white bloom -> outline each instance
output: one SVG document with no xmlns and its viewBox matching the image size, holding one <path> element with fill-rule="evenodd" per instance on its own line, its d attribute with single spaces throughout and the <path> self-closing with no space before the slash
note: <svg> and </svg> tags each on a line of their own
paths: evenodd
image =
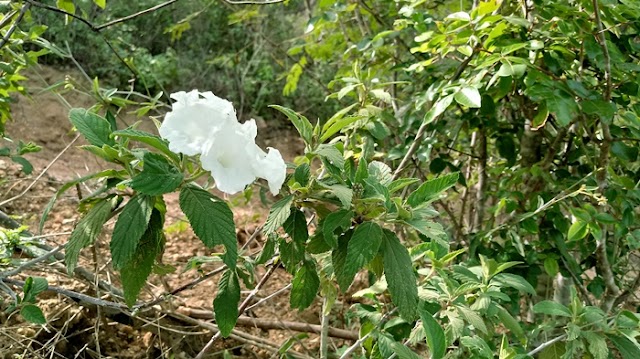
<svg viewBox="0 0 640 359">
<path fill-rule="evenodd" d="M 234 108 L 230 102 L 217 97 L 210 92 L 201 93 L 194 90 L 188 93 L 184 92 L 173 93 L 170 97 L 176 100 L 171 112 L 167 113 L 159 131 L 161 136 L 169 141 L 169 147 L 172 151 L 190 155 L 200 154 L 203 169 L 210 171 L 220 191 L 230 194 L 240 192 L 257 178 L 267 179 L 272 194 L 277 194 L 282 186 L 286 175 L 286 166 L 279 151 L 270 147 L 267 154 L 255 144 L 257 129 L 254 119 L 241 124 L 237 120 Z"/>
</svg>

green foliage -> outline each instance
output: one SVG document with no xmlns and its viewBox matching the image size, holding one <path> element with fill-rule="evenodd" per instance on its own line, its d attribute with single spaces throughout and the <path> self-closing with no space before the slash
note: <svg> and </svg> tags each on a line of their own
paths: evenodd
<svg viewBox="0 0 640 359">
<path fill-rule="evenodd" d="M 217 324 L 220 331 L 224 337 L 228 337 L 233 329 L 238 317 L 238 303 L 240 299 L 240 286 L 237 274 L 234 268 L 229 268 L 223 274 L 218 285 L 218 291 L 213 303 L 213 308 L 215 315 Z"/>
<path fill-rule="evenodd" d="M 113 200 L 106 200 L 98 203 L 87 212 L 80 220 L 75 227 L 69 239 L 65 253 L 65 264 L 69 273 L 73 273 L 79 258 L 80 251 L 85 248 L 94 243 L 102 231 L 102 227 L 110 217 L 114 202 Z"/>
<path fill-rule="evenodd" d="M 223 258 L 224 262 L 231 268 L 235 268 L 237 260 L 237 245 L 233 215 L 227 203 L 209 193 L 209 192 L 194 186 L 184 186 L 180 192 L 180 207 L 187 217 L 194 231 L 203 243 L 209 247 L 221 244 L 225 247 L 226 252 Z"/>
<path fill-rule="evenodd" d="M 114 267 L 117 269 L 123 269 L 132 259 L 136 253 L 136 250 L 142 237 L 146 232 L 153 209 L 155 198 L 140 194 L 131 198 L 124 207 L 116 222 L 110 244 L 111 253 L 113 260 Z"/>
<path fill-rule="evenodd" d="M 184 179 L 182 172 L 172 164 L 167 161 L 166 157 L 150 152 L 144 153 L 143 162 L 144 164 L 142 172 L 132 178 L 131 187 L 135 190 L 147 195 L 154 196 L 160 195 L 166 193 L 172 192 L 178 188 Z"/>
</svg>

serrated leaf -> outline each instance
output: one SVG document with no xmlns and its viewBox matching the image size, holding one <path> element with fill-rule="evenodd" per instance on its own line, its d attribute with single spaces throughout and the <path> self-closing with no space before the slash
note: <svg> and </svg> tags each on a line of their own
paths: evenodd
<svg viewBox="0 0 640 359">
<path fill-rule="evenodd" d="M 457 172 L 426 181 L 421 185 L 408 197 L 407 202 L 410 206 L 415 207 L 432 201 L 438 198 L 440 194 L 455 185 L 458 181 L 459 173 Z"/>
<path fill-rule="evenodd" d="M 386 164 L 382 162 L 376 161 L 372 161 L 368 166 L 369 177 L 373 177 L 375 179 L 382 185 L 386 187 L 389 186 L 392 181 L 392 172 L 390 167 Z"/>
<path fill-rule="evenodd" d="M 101 232 L 103 226 L 109 218 L 113 205 L 113 200 L 103 200 L 94 205 L 89 212 L 79 220 L 70 237 L 65 249 L 65 263 L 69 274 L 73 273 L 77 263 L 80 252 L 82 249 L 94 243 L 97 237 Z"/>
<path fill-rule="evenodd" d="M 473 87 L 462 87 L 459 91 L 455 93 L 454 98 L 460 105 L 471 108 L 481 108 L 481 96 L 477 88 Z"/>
<path fill-rule="evenodd" d="M 140 239 L 145 232 L 147 228 L 153 207 L 154 198 L 144 195 L 136 195 L 130 199 L 119 216 L 115 225 L 110 246 L 114 267 L 118 270 L 122 269 L 132 258 L 138 245 Z"/>
<path fill-rule="evenodd" d="M 144 164 L 142 172 L 132 178 L 131 187 L 135 190 L 142 193 L 153 196 L 171 192 L 178 188 L 184 179 L 183 173 L 176 167 L 167 161 L 165 157 L 159 154 L 148 152 L 143 157 Z"/>
<path fill-rule="evenodd" d="M 288 108 L 276 105 L 270 105 L 269 107 L 273 108 L 281 112 L 286 115 L 293 124 L 303 139 L 307 144 L 311 144 L 312 140 L 313 131 L 313 127 L 307 118 L 292 110 Z"/>
<path fill-rule="evenodd" d="M 332 263 L 335 276 L 339 284 L 343 275 L 347 256 L 348 244 L 352 234 L 352 231 L 349 231 L 338 237 L 338 244 L 336 248 L 332 251 Z"/>
<path fill-rule="evenodd" d="M 432 359 L 440 359 L 444 357 L 447 348 L 446 339 L 444 331 L 438 322 L 433 317 L 430 313 L 424 310 L 420 310 L 420 316 L 426 335 L 427 342 Z"/>
<path fill-rule="evenodd" d="M 179 199 L 180 207 L 187 217 L 195 233 L 202 242 L 208 247 L 212 247 L 220 244 L 225 247 L 226 252 L 223 258 L 225 264 L 231 268 L 235 268 L 237 260 L 237 242 L 233 214 L 226 202 L 204 190 L 191 185 L 181 188 Z"/>
<path fill-rule="evenodd" d="M 240 295 L 241 291 L 238 277 L 234 268 L 228 268 L 223 274 L 218 285 L 218 289 L 216 297 L 213 302 L 213 307 L 215 315 L 216 323 L 223 337 L 228 337 L 231 333 L 237 321 L 238 315 L 238 304 L 240 300 Z"/>
<path fill-rule="evenodd" d="M 458 312 L 463 319 L 470 324 L 474 326 L 475 329 L 480 331 L 485 334 L 487 334 L 488 330 L 484 321 L 480 315 L 476 312 L 465 306 L 461 305 L 456 305 Z"/>
<path fill-rule="evenodd" d="M 385 274 L 393 303 L 397 306 L 400 314 L 404 319 L 410 321 L 414 319 L 416 315 L 418 302 L 418 293 L 411 258 L 408 251 L 393 232 L 385 229 L 383 233 L 382 248 Z"/>
<path fill-rule="evenodd" d="M 304 163 L 295 168 L 294 177 L 295 181 L 299 183 L 303 187 L 308 185 L 310 177 L 310 167 L 308 164 Z"/>
<path fill-rule="evenodd" d="M 114 131 L 110 136 L 117 136 L 134 140 L 139 142 L 144 143 L 160 151 L 166 155 L 170 158 L 176 163 L 180 163 L 180 157 L 169 149 L 168 144 L 165 140 L 160 137 L 143 131 L 132 129 L 123 129 L 125 130 Z"/>
<path fill-rule="evenodd" d="M 280 259 L 282 262 L 286 270 L 291 274 L 295 274 L 299 264 L 304 258 L 304 247 L 297 243 L 292 241 L 288 242 L 284 239 L 280 239 L 279 242 Z"/>
<path fill-rule="evenodd" d="M 285 232 L 295 241 L 301 244 L 305 243 L 309 237 L 306 219 L 304 214 L 299 208 L 294 208 L 289 216 L 283 225 Z"/>
<path fill-rule="evenodd" d="M 348 241 L 346 260 L 342 272 L 337 273 L 338 281 L 340 287 L 344 292 L 350 286 L 357 272 L 373 259 L 379 250 L 382 240 L 382 229 L 376 223 L 370 222 L 365 222 L 358 226 L 355 230 L 349 242 Z"/>
<path fill-rule="evenodd" d="M 581 220 L 576 220 L 570 227 L 567 235 L 567 239 L 569 242 L 574 241 L 580 240 L 587 236 L 589 232 L 588 223 Z"/>
<path fill-rule="evenodd" d="M 275 247 L 276 241 L 271 237 L 269 237 L 265 243 L 258 257 L 256 258 L 255 263 L 257 265 L 263 264 L 265 263 L 273 257 L 275 253 Z"/>
<path fill-rule="evenodd" d="M 557 342 L 547 347 L 541 351 L 538 357 L 540 359 L 562 359 L 566 351 L 566 343 L 562 342 Z"/>
<path fill-rule="evenodd" d="M 598 333 L 586 331 L 581 333 L 581 334 L 588 344 L 588 349 L 594 359 L 607 359 L 609 356 L 609 349 L 607 345 L 606 338 L 602 335 Z"/>
<path fill-rule="evenodd" d="M 415 183 L 419 182 L 419 179 L 415 178 L 401 178 L 399 179 L 394 181 L 388 186 L 389 192 L 391 194 Z"/>
<path fill-rule="evenodd" d="M 354 215 L 354 211 L 344 210 L 345 209 L 328 214 L 325 218 L 322 223 L 322 228 L 324 241 L 328 244 L 334 249 L 337 245 L 337 237 L 335 233 L 334 233 L 336 229 L 341 228 L 343 232 L 351 226 L 351 222 Z"/>
<path fill-rule="evenodd" d="M 111 146 L 115 144 L 114 140 L 110 137 L 111 131 L 111 127 L 108 121 L 102 117 L 92 112 L 86 110 L 86 109 L 75 108 L 70 110 L 69 115 L 69 120 L 76 128 L 87 140 L 90 144 L 101 147 L 105 144 Z"/>
<path fill-rule="evenodd" d="M 495 283 L 500 284 L 501 287 L 510 287 L 526 293 L 534 295 L 536 294 L 535 290 L 532 285 L 528 282 L 522 277 L 518 275 L 507 273 L 502 273 L 495 275 L 491 280 L 491 284 Z"/>
<path fill-rule="evenodd" d="M 22 307 L 20 311 L 20 315 L 26 320 L 31 323 L 43 325 L 47 322 L 45 317 L 42 311 L 38 306 L 31 304 L 27 304 Z"/>
<path fill-rule="evenodd" d="M 338 199 L 341 203 L 344 208 L 350 208 L 352 203 L 353 195 L 353 191 L 349 188 L 343 185 L 330 185 L 326 186 Z"/>
<path fill-rule="evenodd" d="M 282 226 L 289 217 L 291 213 L 291 207 L 294 198 L 292 194 L 288 196 L 283 198 L 277 202 L 273 204 L 271 208 L 264 227 L 264 232 L 267 234 L 271 234 L 276 232 L 278 228 Z"/>
<path fill-rule="evenodd" d="M 138 244 L 132 257 L 120 270 L 125 302 L 130 308 L 134 305 L 141 290 L 146 283 L 148 277 L 152 271 L 156 257 L 162 252 L 164 245 L 165 239 L 163 231 L 163 219 L 161 213 L 157 210 L 153 210 L 149 222 L 147 229 L 140 239 Z"/>
<path fill-rule="evenodd" d="M 304 265 L 297 271 L 293 279 L 290 298 L 290 304 L 292 308 L 296 308 L 300 310 L 306 309 L 313 303 L 320 285 L 320 281 L 314 263 L 310 261 L 305 261 Z"/>
<path fill-rule="evenodd" d="M 552 301 L 548 300 L 544 300 L 544 301 L 537 303 L 533 306 L 533 312 L 538 314 L 542 314 L 560 316 L 571 317 L 571 311 L 565 306 L 557 302 Z"/>
<path fill-rule="evenodd" d="M 344 169 L 345 160 L 342 153 L 333 145 L 321 145 L 314 153 L 324 158 L 331 164 L 335 166 L 341 170 Z"/>
</svg>

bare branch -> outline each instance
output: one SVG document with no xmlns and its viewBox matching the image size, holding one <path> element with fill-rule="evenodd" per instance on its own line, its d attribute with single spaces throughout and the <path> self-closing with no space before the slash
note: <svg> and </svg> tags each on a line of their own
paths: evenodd
<svg viewBox="0 0 640 359">
<path fill-rule="evenodd" d="M 113 20 L 95 27 L 95 31 L 100 31 L 111 26 L 124 22 L 128 21 L 135 18 L 155 11 L 179 1 L 180 0 L 170 0 L 165 2 L 144 10 L 138 12 L 118 19 Z"/>
</svg>

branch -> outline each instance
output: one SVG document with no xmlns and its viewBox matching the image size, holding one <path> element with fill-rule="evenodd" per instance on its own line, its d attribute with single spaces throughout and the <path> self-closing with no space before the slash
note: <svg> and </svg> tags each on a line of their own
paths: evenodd
<svg viewBox="0 0 640 359">
<path fill-rule="evenodd" d="M 78 20 L 88 26 L 91 30 L 95 32 L 99 32 L 95 25 L 82 17 L 50 5 L 45 4 L 32 0 L 24 0 L 28 3 L 33 6 L 41 8 L 58 13 L 71 17 Z"/>
<path fill-rule="evenodd" d="M 2 49 L 6 44 L 17 28 L 19 24 L 28 10 L 30 6 L 30 4 L 28 3 L 24 3 L 22 7 L 18 17 L 8 30 L 5 35 L 0 41 L 0 49 Z M 12 15 L 11 15 L 6 18 L 10 19 L 14 16 Z"/>
<path fill-rule="evenodd" d="M 528 353 L 527 352 L 527 356 L 532 357 L 536 354 L 548 347 L 566 338 L 568 334 L 564 334 L 560 336 L 552 339 L 544 343 L 543 343 Z"/>
<path fill-rule="evenodd" d="M 280 265 L 276 264 L 269 267 L 267 271 L 260 281 L 242 303 L 238 309 L 238 316 L 242 315 L 246 310 L 246 309 L 253 298 L 267 281 L 271 276 L 275 270 Z M 194 359 L 203 359 L 205 355 L 209 352 L 216 340 L 222 336 L 220 331 L 213 336 L 205 346 L 197 355 Z"/>
<path fill-rule="evenodd" d="M 111 26 L 124 22 L 157 10 L 170 5 L 180 0 L 170 0 L 166 2 L 138 12 L 118 19 L 113 20 L 98 26 L 95 26 L 95 31 L 100 31 Z"/>
</svg>

